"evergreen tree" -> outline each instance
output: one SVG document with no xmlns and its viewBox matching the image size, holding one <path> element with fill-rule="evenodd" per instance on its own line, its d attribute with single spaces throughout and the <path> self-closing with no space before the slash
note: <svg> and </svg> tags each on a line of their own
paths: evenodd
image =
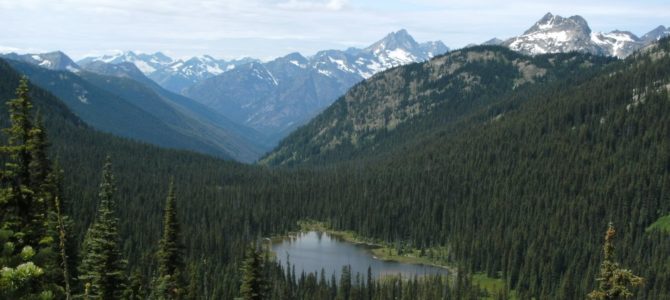
<svg viewBox="0 0 670 300">
<path fill-rule="evenodd" d="M 199 288 L 200 279 L 198 271 L 196 265 L 192 264 L 189 269 L 189 277 L 188 284 L 185 296 L 185 300 L 196 300 L 201 298 L 199 293 L 200 287 Z"/>
<path fill-rule="evenodd" d="M 30 139 L 30 134 L 33 127 L 30 114 L 32 108 L 27 79 L 23 76 L 16 91 L 16 98 L 7 101 L 8 108 L 10 115 L 10 126 L 3 130 L 7 136 L 7 145 L 2 147 L 2 152 L 8 155 L 2 175 L 2 181 L 4 188 L 1 214 L 7 229 L 11 228 L 14 232 L 21 232 L 21 241 L 27 244 L 36 245 L 39 240 L 39 231 L 35 226 L 38 213 L 36 208 L 33 204 L 33 193 L 30 189 L 30 168 L 31 154 L 27 146 Z"/>
<path fill-rule="evenodd" d="M 120 249 L 118 227 L 118 220 L 115 216 L 115 192 L 114 177 L 111 170 L 112 166 L 109 155 L 103 168 L 99 194 L 100 202 L 96 219 L 87 232 L 83 245 L 79 279 L 86 287 L 87 296 L 96 299 L 120 299 L 124 290 L 125 282 L 124 268 L 125 264 Z"/>
<path fill-rule="evenodd" d="M 36 191 L 48 189 L 43 185 L 47 184 L 48 177 L 51 172 L 52 164 L 48 156 L 47 151 L 49 146 L 43 122 L 39 114 L 38 114 L 34 122 L 34 126 L 29 133 L 29 138 L 26 145 L 31 155 L 28 165 L 30 173 L 30 178 L 31 188 Z"/>
<path fill-rule="evenodd" d="M 634 287 L 642 285 L 645 282 L 643 278 L 633 274 L 631 270 L 621 268 L 618 262 L 614 262 L 614 240 L 616 232 L 612 223 L 610 222 L 605 235 L 604 252 L 604 260 L 601 265 L 599 277 L 596 279 L 599 283 L 599 288 L 588 294 L 589 299 L 596 299 L 600 300 L 611 299 L 623 299 L 633 297 L 633 293 L 628 289 L 629 285 Z"/>
<path fill-rule="evenodd" d="M 248 300 L 258 300 L 266 298 L 267 287 L 266 278 L 264 278 L 264 272 L 265 264 L 263 260 L 262 253 L 254 247 L 250 247 L 248 251 L 242 267 L 242 284 L 240 288 L 240 292 L 243 299 Z"/>
<path fill-rule="evenodd" d="M 139 271 L 135 269 L 130 277 L 129 282 L 123 296 L 123 300 L 143 300 L 147 298 L 147 292 L 145 282 L 143 277 Z"/>
<path fill-rule="evenodd" d="M 7 135 L 8 144 L 1 147 L 2 153 L 8 156 L 1 159 L 5 162 L 5 167 L 0 173 L 0 244 L 2 248 L 0 256 L 0 266 L 2 270 L 0 281 L 0 298 L 19 299 L 38 297 L 48 299 L 63 295 L 68 296 L 67 285 L 64 291 L 58 270 L 63 263 L 58 254 L 58 247 L 54 233 L 59 228 L 46 216 L 55 216 L 56 212 L 47 205 L 49 199 L 53 199 L 54 195 L 46 176 L 51 170 L 51 164 L 46 153 L 48 144 L 42 127 L 34 127 L 31 118 L 32 103 L 28 86 L 28 81 L 25 77 L 20 80 L 19 86 L 16 91 L 16 99 L 8 100 L 10 127 L 3 130 Z M 33 163 L 37 157 L 39 164 Z"/>
<path fill-rule="evenodd" d="M 33 193 L 34 204 L 37 211 L 35 222 L 43 222 L 44 231 L 40 242 L 41 246 L 35 260 L 44 266 L 46 279 L 62 287 L 59 291 L 66 299 L 71 299 L 71 292 L 70 281 L 71 277 L 69 265 L 73 262 L 69 261 L 67 245 L 71 243 L 68 239 L 68 233 L 72 228 L 72 223 L 65 215 L 63 209 L 62 170 L 51 162 L 47 154 L 49 146 L 45 129 L 39 114 L 35 119 L 34 126 L 30 131 L 30 135 L 27 145 L 31 158 L 29 165 L 30 177 L 30 189 Z"/>
<path fill-rule="evenodd" d="M 177 219 L 174 186 L 174 181 L 171 180 L 164 210 L 163 235 L 159 243 L 158 258 L 158 262 L 159 274 L 157 279 L 156 292 L 157 299 L 178 299 L 183 298 L 186 286 L 183 279 L 183 269 L 184 265 L 183 258 L 183 245 L 181 241 L 181 234 L 180 225 Z"/>
<path fill-rule="evenodd" d="M 8 149 L 13 162 L 8 164 L 9 169 L 13 170 L 18 185 L 30 186 L 30 172 L 29 167 L 32 157 L 27 145 L 30 139 L 33 128 L 33 124 L 31 120 L 31 110 L 33 106 L 29 93 L 28 80 L 24 76 L 20 81 L 19 86 L 16 91 L 16 98 L 8 101 L 7 104 L 9 108 L 10 118 L 10 127 L 3 130 L 8 136 Z"/>
</svg>

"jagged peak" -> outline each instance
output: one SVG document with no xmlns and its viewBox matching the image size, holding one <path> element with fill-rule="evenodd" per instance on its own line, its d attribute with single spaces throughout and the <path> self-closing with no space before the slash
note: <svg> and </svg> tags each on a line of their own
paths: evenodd
<svg viewBox="0 0 670 300">
<path fill-rule="evenodd" d="M 404 29 L 397 30 L 399 31 L 389 33 L 382 39 L 369 46 L 365 50 L 369 52 L 376 52 L 382 50 L 391 50 L 400 48 L 406 50 L 412 50 L 418 47 L 419 45 L 411 35 Z"/>
<path fill-rule="evenodd" d="M 582 31 L 590 35 L 591 31 L 587 21 L 582 17 L 578 15 L 575 15 L 568 18 L 565 18 L 559 15 L 554 15 L 550 12 L 546 14 L 539 20 L 530 28 L 524 32 L 524 36 L 538 32 L 549 31 L 557 29 L 560 30 L 567 30 Z"/>
<path fill-rule="evenodd" d="M 635 41 L 639 40 L 639 37 L 633 33 L 629 31 L 614 29 L 616 30 L 611 31 L 609 34 L 625 35 L 629 36 Z"/>
</svg>

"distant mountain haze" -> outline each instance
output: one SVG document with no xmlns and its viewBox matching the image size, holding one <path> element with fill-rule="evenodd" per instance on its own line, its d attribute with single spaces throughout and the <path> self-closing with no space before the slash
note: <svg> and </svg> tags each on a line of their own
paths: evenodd
<svg viewBox="0 0 670 300">
<path fill-rule="evenodd" d="M 96 129 L 165 147 L 190 150 L 208 154 L 227 159 L 233 159 L 246 162 L 252 162 L 268 148 L 247 139 L 263 140 L 257 132 L 228 120 L 192 100 L 165 90 L 148 78 L 132 63 L 111 64 L 100 62 L 88 64 L 86 68 L 82 68 L 60 51 L 46 54 L 10 55 L 2 56 L 19 72 L 29 77 L 31 82 L 58 96 L 77 116 Z"/>
<path fill-rule="evenodd" d="M 76 62 L 60 51 L 38 54 L 2 54 L 0 57 L 13 61 L 12 66 L 31 77 L 35 83 L 61 97 L 76 114 L 95 128 L 162 146 L 187 149 L 251 163 L 274 147 L 285 137 L 317 116 L 358 83 L 372 79 L 378 73 L 401 66 L 425 61 L 449 52 L 449 48 L 440 41 L 418 42 L 405 30 L 399 30 L 364 48 L 351 48 L 344 50 L 324 50 L 308 57 L 296 52 L 266 62 L 253 58 L 225 60 L 206 55 L 184 59 L 174 59 L 160 52 L 148 54 L 129 51 L 94 57 L 87 57 Z M 482 45 L 500 45 L 523 54 L 534 55 L 553 53 L 579 52 L 623 58 L 669 34 L 670 28 L 661 25 L 639 37 L 627 31 L 592 32 L 586 20 L 580 16 L 564 17 L 548 13 L 520 35 L 506 39 L 493 38 Z"/>
<path fill-rule="evenodd" d="M 321 51 L 310 57 L 306 57 L 298 53 L 292 53 L 266 63 L 253 63 L 237 67 L 236 69 L 202 81 L 185 90 L 184 94 L 210 107 L 229 118 L 266 134 L 275 142 L 316 115 L 355 84 L 387 69 L 411 63 L 424 61 L 449 50 L 441 41 L 419 44 L 405 29 L 390 34 L 365 49 L 331 50 Z"/>
<path fill-rule="evenodd" d="M 92 63 L 101 62 L 113 64 L 126 63 L 131 63 L 136 65 L 145 75 L 159 84 L 164 88 L 175 93 L 182 93 L 184 89 L 200 81 L 220 74 L 233 69 L 238 65 L 253 62 L 258 60 L 250 58 L 246 58 L 228 61 L 214 58 L 208 55 L 205 55 L 184 60 L 180 59 L 174 59 L 160 52 L 149 54 L 137 54 L 132 51 L 128 51 L 115 54 L 99 56 L 100 57 L 87 57 L 77 62 L 80 66 L 86 66 Z"/>
</svg>

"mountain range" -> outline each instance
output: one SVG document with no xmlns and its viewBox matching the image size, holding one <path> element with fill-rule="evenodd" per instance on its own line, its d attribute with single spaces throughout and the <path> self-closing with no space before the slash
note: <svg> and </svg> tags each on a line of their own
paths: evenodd
<svg viewBox="0 0 670 300">
<path fill-rule="evenodd" d="M 81 71 L 81 67 L 61 51 L 52 51 L 54 52 L 30 54 L 18 54 L 16 53 L 0 54 L 0 57 L 12 60 L 25 62 L 45 69 L 59 71 L 64 71 L 77 72 Z"/>
<path fill-rule="evenodd" d="M 55 73 L 45 72 L 23 66 L 18 68 L 32 74 L 50 74 L 35 83 L 67 99 L 74 112 L 96 128 L 160 145 L 189 149 L 250 162 L 279 143 L 281 139 L 316 116 L 352 87 L 382 71 L 417 62 L 425 61 L 450 51 L 441 41 L 418 43 L 405 29 L 392 33 L 365 48 L 351 48 L 344 50 L 325 50 L 308 57 L 296 52 L 267 62 L 251 58 L 235 60 L 223 60 L 207 55 L 185 59 L 174 59 L 160 52 L 145 54 L 130 51 L 96 57 L 88 57 L 76 62 L 60 51 L 40 54 L 6 54 L 1 57 L 14 61 L 26 63 Z M 505 46 L 514 51 L 531 55 L 574 51 L 622 58 L 670 33 L 670 29 L 660 26 L 639 38 L 630 32 L 616 30 L 608 33 L 592 32 L 585 20 L 580 15 L 566 18 L 548 13 L 521 35 L 506 40 L 492 39 L 483 44 Z M 79 79 L 92 83 L 113 99 L 122 99 L 93 108 L 99 99 L 91 99 L 88 88 L 82 88 Z M 159 141 L 151 131 L 134 130 L 131 124 L 144 124 L 151 128 L 170 127 Z M 166 105 L 178 111 L 179 119 L 160 119 L 168 115 L 156 114 Z M 71 84 L 67 97 L 53 90 L 59 86 L 54 81 L 58 78 Z M 121 113 L 137 109 L 159 119 L 153 123 L 146 121 L 153 119 L 135 113 L 136 120 Z M 138 92 L 137 86 L 129 81 L 139 83 L 151 93 L 133 93 L 119 88 L 133 87 Z M 129 107 L 108 112 L 101 107 L 125 102 Z M 205 146 L 190 142 L 191 138 L 208 140 Z M 179 127 L 181 134 L 188 132 L 187 137 L 177 138 L 180 134 L 167 134 Z M 175 120 L 189 120 L 183 123 L 171 124 Z M 137 97 L 149 97 L 155 100 L 149 101 Z M 122 85 L 113 77 L 126 81 Z M 91 74 L 103 75 L 104 80 Z"/>
<path fill-rule="evenodd" d="M 88 124 L 99 130 L 165 147 L 190 150 L 213 155 L 221 158 L 252 162 L 268 148 L 250 140 L 262 140 L 254 130 L 232 122 L 195 101 L 186 97 L 167 91 L 145 76 L 135 65 L 130 63 L 112 64 L 101 62 L 91 63 L 82 68 L 61 52 L 20 55 L 13 54 L 1 56 L 16 70 L 29 77 L 32 83 L 41 87 L 57 96 L 80 118 Z"/>
<path fill-rule="evenodd" d="M 266 136 L 265 143 L 270 145 L 275 144 L 286 135 L 315 116 L 351 87 L 381 71 L 405 64 L 424 61 L 450 50 L 441 42 L 417 43 L 406 30 L 399 30 L 363 49 L 352 48 L 345 50 L 326 50 L 307 57 L 295 52 L 268 62 L 249 58 L 231 61 L 219 60 L 207 55 L 186 60 L 174 60 L 160 53 L 148 54 L 123 53 L 115 55 L 84 59 L 78 63 L 85 65 L 91 61 L 103 61 L 114 63 L 123 61 L 135 63 L 147 76 L 167 89 L 189 97 L 209 107 L 237 123 L 253 128 Z M 586 20 L 580 16 L 564 17 L 548 13 L 521 35 L 503 40 L 494 38 L 483 44 L 488 45 L 502 45 L 520 53 L 532 55 L 575 51 L 622 58 L 670 33 L 670 29 L 660 26 L 639 38 L 629 31 L 592 32 Z"/>
<path fill-rule="evenodd" d="M 113 64 L 126 63 L 132 63 L 149 78 L 153 80 L 164 88 L 175 93 L 182 93 L 184 89 L 200 81 L 220 74 L 233 69 L 239 65 L 257 61 L 256 59 L 248 58 L 227 61 L 222 59 L 217 59 L 208 55 L 198 56 L 187 59 L 174 59 L 160 52 L 151 54 L 137 53 L 130 51 L 126 51 L 108 55 L 87 57 L 76 62 L 82 66 L 97 62 L 101 62 Z"/>
<path fill-rule="evenodd" d="M 380 156 L 389 149 L 395 149 L 405 141 L 413 140 L 436 127 L 462 120 L 462 116 L 476 111 L 507 94 L 539 83 L 543 83 L 570 76 L 589 65 L 592 70 L 613 60 L 606 57 L 574 53 L 549 56 L 526 56 L 499 46 L 476 46 L 453 51 L 424 63 L 405 66 L 386 71 L 354 87 L 321 114 L 283 140 L 275 150 L 262 159 L 261 163 L 274 165 L 316 164 L 325 161 L 349 160 L 363 156 Z M 388 143 L 397 145 L 388 148 Z"/>
<path fill-rule="evenodd" d="M 184 60 L 175 60 L 159 52 L 151 54 L 137 54 L 131 51 L 96 57 L 88 57 L 76 62 L 85 68 L 89 65 L 102 62 L 111 64 L 132 63 L 148 77 L 166 89 L 192 98 L 237 123 L 253 128 L 266 136 L 263 143 L 273 145 L 297 127 L 305 123 L 355 84 L 381 71 L 405 64 L 423 61 L 447 52 L 449 48 L 439 41 L 419 43 L 404 29 L 389 34 L 384 38 L 363 49 L 351 48 L 344 50 L 323 50 L 308 58 L 296 52 L 265 63 L 251 58 L 229 61 L 216 59 L 207 55 Z"/>
<path fill-rule="evenodd" d="M 258 62 L 245 65 L 211 78 L 202 81 L 185 90 L 184 94 L 210 107 L 234 121 L 253 128 L 268 135 L 272 141 L 277 141 L 294 129 L 308 121 L 354 85 L 384 70 L 406 64 L 428 60 L 436 55 L 445 53 L 449 50 L 441 41 L 418 44 L 406 30 L 400 30 L 363 49 L 350 48 L 344 51 L 336 50 L 321 51 L 307 58 L 299 53 L 293 53 L 265 63 Z"/>
<path fill-rule="evenodd" d="M 357 84 L 308 123 L 290 134 L 262 163 L 297 167 L 273 168 L 220 160 L 209 155 L 228 158 L 234 153 L 212 143 L 231 140 L 208 127 L 228 119 L 199 102 L 168 91 L 147 77 L 134 63 L 94 61 L 80 66 L 60 53 L 20 55 L 0 60 L 0 99 L 11 99 L 22 74 L 30 77 L 30 97 L 44 122 L 52 157 L 62 164 L 62 194 L 68 217 L 68 236 L 74 247 L 72 258 L 90 257 L 82 244 L 100 206 L 100 172 L 105 156 L 112 156 L 115 188 L 113 206 L 119 229 L 113 233 L 121 256 L 128 259 L 129 293 L 145 290 L 156 295 L 154 284 L 156 245 L 163 245 L 164 211 L 177 213 L 185 260 L 190 274 L 187 294 L 192 298 L 233 299 L 240 295 L 240 282 L 250 275 L 240 266 L 259 237 L 282 235 L 312 226 L 350 233 L 378 244 L 393 257 L 437 264 L 458 271 L 458 277 L 406 280 L 392 278 L 361 283 L 346 274 L 328 284 L 323 270 L 296 279 L 276 261 L 268 260 L 261 279 L 272 289 L 270 298 L 342 299 L 354 295 L 385 299 L 397 294 L 412 299 L 510 298 L 527 299 L 583 299 L 592 289 L 603 290 L 600 281 L 614 271 L 642 278 L 644 285 L 621 287 L 635 299 L 669 299 L 670 200 L 670 38 L 663 38 L 619 60 L 589 47 L 563 53 L 528 55 L 497 45 L 468 47 L 437 56 L 425 62 L 405 64 L 377 73 Z M 238 66 L 213 78 L 249 68 L 259 87 L 281 85 L 282 76 L 300 76 L 312 58 L 293 55 L 284 59 L 298 69 L 254 62 Z M 208 155 L 165 149 L 99 132 L 90 127 L 172 148 L 199 149 Z M 11 217 L 16 207 L 34 205 L 5 197 L 2 213 Z M 5 172 L 6 189 L 12 196 L 14 172 Z M 8 106 L 0 106 L 4 127 L 9 123 Z M 83 284 L 72 284 L 75 295 L 88 294 Z M 324 55 L 324 61 L 340 65 L 333 53 Z M 9 171 L 20 158 L 5 156 Z M 31 189 L 21 183 L 20 195 L 31 195 Z M 59 289 L 60 279 L 42 275 Z M 603 229 L 608 229 L 603 260 Z M 349 49 L 344 54 L 353 55 L 366 50 Z M 4 150 L 27 149 L 13 144 Z M 49 248 L 34 257 L 49 256 Z M 83 270 L 73 261 L 71 270 Z M 57 270 L 49 265 L 44 274 Z"/>
<path fill-rule="evenodd" d="M 665 36 L 670 35 L 670 29 L 660 26 L 640 37 L 628 31 L 615 30 L 607 33 L 599 32 L 592 32 L 586 20 L 580 16 L 573 16 L 566 18 L 548 13 L 520 36 L 510 38 L 504 41 L 496 40 L 485 42 L 485 44 L 499 44 L 519 52 L 532 55 L 550 53 L 561 53 L 573 51 L 624 58 L 641 48 Z"/>
</svg>

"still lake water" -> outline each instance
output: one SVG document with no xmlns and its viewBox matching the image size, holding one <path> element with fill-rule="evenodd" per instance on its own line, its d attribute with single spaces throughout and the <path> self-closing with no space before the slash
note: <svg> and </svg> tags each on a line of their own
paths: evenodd
<svg viewBox="0 0 670 300">
<path fill-rule="evenodd" d="M 334 272 L 338 279 L 343 266 L 350 265 L 354 276 L 359 272 L 366 279 L 368 267 L 371 267 L 373 277 L 378 278 L 385 275 L 395 275 L 400 274 L 404 277 L 419 275 L 441 274 L 446 275 L 448 271 L 442 268 L 424 265 L 382 261 L 374 258 L 368 247 L 350 243 L 325 233 L 312 231 L 305 233 L 301 233 L 296 237 L 288 238 L 271 246 L 282 266 L 285 266 L 288 252 L 290 264 L 295 266 L 296 273 L 298 277 L 303 270 L 305 273 L 314 272 L 320 273 L 323 268 L 328 279 Z"/>
</svg>

